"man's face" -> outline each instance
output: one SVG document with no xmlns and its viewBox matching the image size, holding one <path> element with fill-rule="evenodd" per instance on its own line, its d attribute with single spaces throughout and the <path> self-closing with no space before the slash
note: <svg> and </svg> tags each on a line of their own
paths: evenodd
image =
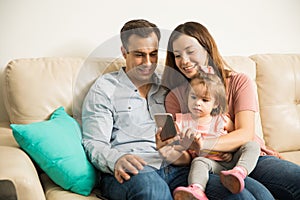
<svg viewBox="0 0 300 200">
<path fill-rule="evenodd" d="M 158 56 L 158 39 L 155 33 L 151 33 L 148 37 L 144 38 L 134 34 L 129 37 L 128 44 L 127 53 L 123 48 L 123 55 L 126 60 L 126 72 L 128 76 L 135 85 L 140 86 L 146 83 L 149 81 L 156 68 L 157 64 Z"/>
</svg>

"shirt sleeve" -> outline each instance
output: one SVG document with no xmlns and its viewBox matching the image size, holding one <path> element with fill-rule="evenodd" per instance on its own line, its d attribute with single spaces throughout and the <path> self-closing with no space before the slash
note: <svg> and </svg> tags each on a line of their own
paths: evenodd
<svg viewBox="0 0 300 200">
<path fill-rule="evenodd" d="M 236 73 L 229 78 L 228 91 L 228 108 L 229 114 L 232 119 L 233 123 L 235 114 L 241 111 L 249 110 L 251 111 L 258 112 L 258 102 L 256 94 L 254 82 L 245 74 L 241 73 Z"/>
<path fill-rule="evenodd" d="M 113 122 L 113 107 L 109 97 L 104 91 L 94 85 L 90 90 L 87 95 L 83 104 L 82 113 L 83 144 L 87 153 L 87 154 L 94 166 L 104 172 L 113 174 L 115 162 L 125 154 L 120 152 L 116 149 L 111 148 L 110 140 L 112 136 Z"/>
</svg>

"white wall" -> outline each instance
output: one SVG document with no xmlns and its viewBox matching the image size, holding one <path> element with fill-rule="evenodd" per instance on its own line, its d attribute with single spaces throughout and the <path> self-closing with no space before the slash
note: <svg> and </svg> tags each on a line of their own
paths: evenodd
<svg viewBox="0 0 300 200">
<path fill-rule="evenodd" d="M 223 56 L 232 55 L 249 55 L 259 53 L 300 53 L 300 0 L 294 0 L 167 0 L 152 0 L 148 1 L 134 0 L 121 1 L 115 0 L 26 0 L 0 0 L 0 70 L 2 71 L 7 62 L 12 59 L 28 57 L 61 56 L 88 56 L 100 45 L 117 36 L 122 25 L 128 20 L 136 18 L 144 18 L 155 23 L 164 30 L 172 30 L 180 23 L 191 20 L 200 22 L 206 26 L 214 37 Z M 2 114 L 3 108 L 2 98 L 0 98 L 0 120 L 7 117 Z"/>
</svg>

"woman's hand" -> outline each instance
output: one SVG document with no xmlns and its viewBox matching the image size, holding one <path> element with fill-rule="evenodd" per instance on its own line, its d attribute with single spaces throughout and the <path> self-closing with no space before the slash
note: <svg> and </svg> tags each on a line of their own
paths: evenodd
<svg viewBox="0 0 300 200">
<path fill-rule="evenodd" d="M 230 162 L 231 161 L 233 156 L 232 153 L 227 153 L 223 152 L 225 153 L 219 153 L 220 158 L 221 156 L 222 161 L 226 162 Z"/>
</svg>

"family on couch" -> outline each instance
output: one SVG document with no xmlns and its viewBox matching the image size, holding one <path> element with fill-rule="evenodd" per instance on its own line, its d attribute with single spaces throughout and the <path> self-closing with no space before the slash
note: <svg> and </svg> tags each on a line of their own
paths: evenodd
<svg viewBox="0 0 300 200">
<path fill-rule="evenodd" d="M 199 153 L 206 150 L 226 155 L 231 152 L 233 156 L 238 148 L 255 138 L 254 116 L 258 109 L 258 104 L 255 95 L 255 90 L 249 78 L 245 75 L 232 71 L 223 60 L 213 38 L 204 26 L 196 22 L 187 22 L 176 27 L 169 38 L 166 61 L 166 65 L 162 80 L 154 73 L 158 59 L 158 52 L 160 37 L 160 31 L 156 25 L 146 20 L 139 19 L 128 21 L 121 30 L 122 54 L 125 59 L 126 65 L 118 71 L 109 73 L 99 77 L 89 91 L 83 103 L 82 113 L 83 144 L 91 162 L 102 173 L 99 178 L 101 194 L 108 199 L 219 199 L 300 199 L 300 166 L 280 158 L 276 152 L 268 150 L 266 155 L 260 156 L 253 171 L 246 176 L 244 180 L 245 188 L 236 194 L 231 193 L 221 182 L 220 176 L 212 170 L 206 186 L 200 186 L 187 181 L 192 160 L 189 150 Z M 210 66 L 219 77 L 226 89 L 228 113 L 234 125 L 234 130 L 217 138 L 199 138 L 188 128 L 186 134 L 162 141 L 160 137 L 161 128 L 157 129 L 153 119 L 155 113 L 169 112 L 174 114 L 188 112 L 187 95 L 189 82 L 201 70 L 201 66 Z M 168 162 L 173 159 L 169 157 L 175 151 L 179 151 L 181 163 L 175 163 Z M 190 148 L 180 148 L 183 140 L 191 140 Z M 241 177 L 240 172 L 236 171 L 230 176 L 233 182 Z M 173 196 L 173 191 L 180 187 L 186 187 L 177 195 Z M 241 184 L 240 179 L 236 184 Z"/>
</svg>

